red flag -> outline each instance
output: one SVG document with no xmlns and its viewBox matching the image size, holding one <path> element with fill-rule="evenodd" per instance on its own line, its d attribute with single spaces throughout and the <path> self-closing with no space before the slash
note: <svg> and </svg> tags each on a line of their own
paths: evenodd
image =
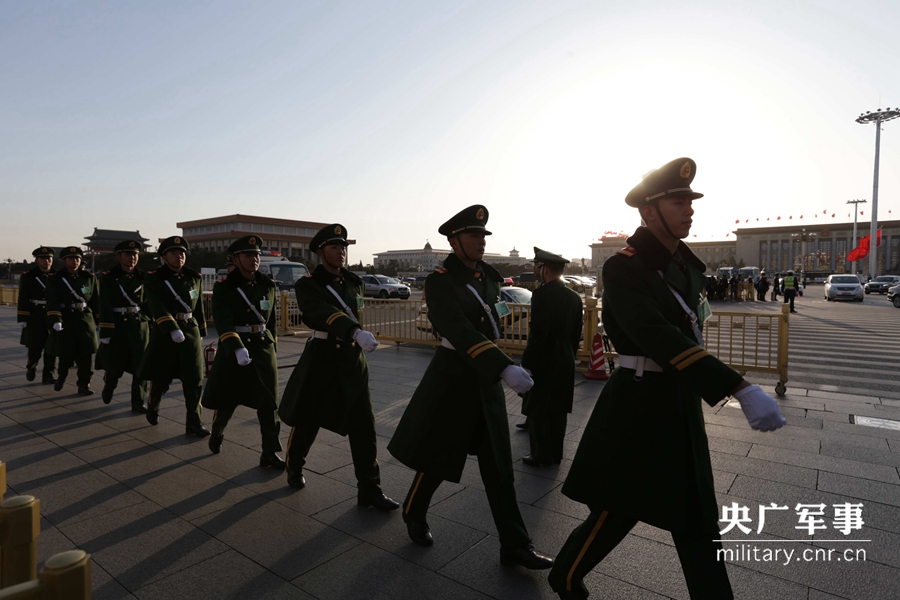
<svg viewBox="0 0 900 600">
<path fill-rule="evenodd" d="M 770 221 L 770 218 L 765 219 L 768 221 Z"/>
<path fill-rule="evenodd" d="M 737 224 L 739 224 L 739 219 L 738 219 L 734 222 Z"/>
<path fill-rule="evenodd" d="M 823 210 L 823 214 L 827 214 L 827 210 Z"/>
<path fill-rule="evenodd" d="M 835 214 L 832 214 L 831 217 L 834 218 L 835 216 Z"/>
<path fill-rule="evenodd" d="M 864 214 L 864 211 L 860 211 L 859 214 L 862 215 Z"/>
<path fill-rule="evenodd" d="M 730 235 L 730 233 L 726 233 L 726 237 L 729 237 Z"/>
<path fill-rule="evenodd" d="M 745 223 L 749 222 L 749 219 L 747 219 L 746 218 Z"/>
<path fill-rule="evenodd" d="M 792 216 L 793 215 L 789 216 L 789 220 L 792 220 Z"/>
<path fill-rule="evenodd" d="M 780 220 L 782 218 L 779 216 L 778 215 L 777 220 Z"/>
<path fill-rule="evenodd" d="M 756 218 L 757 223 L 759 220 L 759 218 Z"/>
<path fill-rule="evenodd" d="M 803 217 L 803 215 L 801 215 L 800 214 L 799 219 L 802 219 Z"/>
</svg>

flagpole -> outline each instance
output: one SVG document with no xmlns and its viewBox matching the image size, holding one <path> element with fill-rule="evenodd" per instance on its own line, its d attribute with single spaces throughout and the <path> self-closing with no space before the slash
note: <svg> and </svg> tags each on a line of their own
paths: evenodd
<svg viewBox="0 0 900 600">
<path fill-rule="evenodd" d="M 893 109 L 889 107 L 883 111 L 879 108 L 875 113 L 867 112 L 859 116 L 855 122 L 863 124 L 874 123 L 876 127 L 876 141 L 873 186 L 873 206 L 871 212 L 870 247 L 869 260 L 869 276 L 873 278 L 877 275 L 877 210 L 879 175 L 880 141 L 881 124 L 900 117 L 900 109 Z"/>
<path fill-rule="evenodd" d="M 854 220 L 852 242 L 850 250 L 856 249 L 857 239 L 857 228 L 858 206 L 859 203 L 865 203 L 868 201 L 864 199 L 856 199 L 852 200 L 849 200 L 845 203 L 854 205 Z M 857 267 L 857 261 L 851 261 L 851 273 L 856 275 Z M 846 260 L 846 253 L 845 255 L 845 262 Z"/>
</svg>

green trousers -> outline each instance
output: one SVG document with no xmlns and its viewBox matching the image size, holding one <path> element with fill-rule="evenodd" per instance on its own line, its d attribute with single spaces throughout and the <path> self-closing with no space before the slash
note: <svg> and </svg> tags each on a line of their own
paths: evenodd
<svg viewBox="0 0 900 600">
<path fill-rule="evenodd" d="M 561 461 L 563 457 L 563 450 L 567 424 L 567 413 L 563 411 L 548 411 L 544 414 L 535 415 L 535 419 L 529 419 L 530 453 L 532 458 L 544 462 Z"/>
<path fill-rule="evenodd" d="M 65 380 L 69 371 L 73 365 L 77 367 L 77 386 L 80 388 L 89 388 L 94 372 L 93 368 L 94 362 L 94 352 L 83 352 L 67 353 L 59 358 L 59 377 Z"/>
<path fill-rule="evenodd" d="M 185 397 L 186 417 L 185 426 L 198 426 L 202 425 L 200 400 L 202 392 L 202 384 L 199 382 L 182 381 L 183 392 Z M 162 397 L 167 392 L 173 379 L 166 380 L 155 380 L 151 381 L 148 404 L 148 411 L 152 413 L 158 413 Z"/>
<path fill-rule="evenodd" d="M 147 394 L 147 382 L 132 376 L 131 393 L 131 405 L 134 407 L 142 407 Z M 108 390 L 111 392 L 116 389 L 119 380 L 121 375 L 112 374 L 111 371 L 106 371 L 104 377 L 104 391 Z"/>
<path fill-rule="evenodd" d="M 272 454 L 282 451 L 282 446 L 279 439 L 280 423 L 275 407 L 264 407 L 256 411 L 259 422 L 262 441 L 262 454 Z M 236 406 L 232 406 L 216 410 L 213 417 L 212 428 L 212 438 L 217 439 L 222 439 L 229 420 L 233 416 Z"/>
<path fill-rule="evenodd" d="M 26 368 L 29 370 L 36 369 L 43 354 L 43 378 L 52 377 L 56 368 L 57 359 L 56 354 L 52 351 L 49 342 L 48 344 L 38 347 L 27 347 L 27 361 Z"/>
</svg>

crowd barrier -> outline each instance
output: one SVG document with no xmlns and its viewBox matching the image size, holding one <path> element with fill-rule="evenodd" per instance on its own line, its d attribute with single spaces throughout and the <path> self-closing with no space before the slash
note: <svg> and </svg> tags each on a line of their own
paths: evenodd
<svg viewBox="0 0 900 600">
<path fill-rule="evenodd" d="M 18 301 L 19 290 L 17 286 L 3 285 L 0 288 L 0 304 L 16 304 Z"/>
<path fill-rule="evenodd" d="M 40 503 L 38 499 L 27 495 L 4 498 L 6 491 L 6 465 L 0 461 L 0 600 L 91 600 L 91 581 L 90 556 L 82 550 L 72 550 L 54 555 L 45 562 L 41 570 L 37 572 L 37 541 L 40 531 Z"/>
</svg>

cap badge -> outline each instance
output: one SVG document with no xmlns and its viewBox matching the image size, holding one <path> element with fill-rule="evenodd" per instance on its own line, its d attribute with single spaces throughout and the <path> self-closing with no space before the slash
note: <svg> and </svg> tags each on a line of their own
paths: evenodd
<svg viewBox="0 0 900 600">
<path fill-rule="evenodd" d="M 44 253 L 50 252 L 49 251 L 46 247 L 42 248 L 41 252 Z"/>
<path fill-rule="evenodd" d="M 340 225 L 336 225 L 338 226 L 335 226 L 334 233 L 337 235 L 341 235 L 342 233 L 342 229 Z"/>
<path fill-rule="evenodd" d="M 484 218 L 484 209 L 480 207 L 477 211 L 475 216 L 477 220 L 483 220 Z"/>
<path fill-rule="evenodd" d="M 685 162 L 682 166 L 680 170 L 680 176 L 685 179 L 689 178 L 691 174 L 691 162 Z"/>
<path fill-rule="evenodd" d="M 77 252 L 77 249 L 75 247 L 71 247 L 69 250 L 69 252 Z"/>
<path fill-rule="evenodd" d="M 134 241 L 130 241 L 132 242 L 129 242 L 129 247 L 134 248 L 136 245 Z"/>
<path fill-rule="evenodd" d="M 181 239 L 179 237 L 175 237 L 173 240 L 173 241 L 175 244 L 179 244 L 181 243 Z"/>
<path fill-rule="evenodd" d="M 254 237 L 250 237 L 248 241 L 248 243 L 252 245 L 256 245 L 256 238 Z"/>
</svg>

